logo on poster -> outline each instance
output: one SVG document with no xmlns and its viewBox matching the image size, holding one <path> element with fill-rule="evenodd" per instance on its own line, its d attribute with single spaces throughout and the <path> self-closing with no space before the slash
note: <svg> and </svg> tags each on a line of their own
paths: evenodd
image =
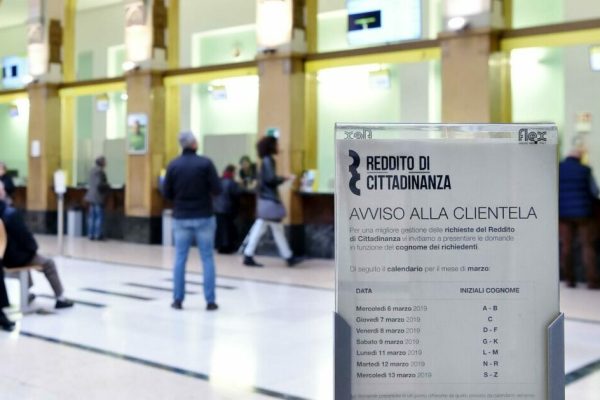
<svg viewBox="0 0 600 400">
<path fill-rule="evenodd" d="M 349 150 L 349 155 L 352 160 L 352 162 L 349 167 L 349 171 L 351 174 L 351 178 L 349 182 L 349 188 L 351 192 L 355 195 L 360 196 L 362 191 L 356 186 L 361 177 L 361 175 L 356 171 L 360 164 L 360 156 L 353 150 Z"/>
<path fill-rule="evenodd" d="M 531 131 L 527 128 L 519 129 L 518 135 L 518 139 L 520 143 L 530 144 L 528 143 L 537 144 L 544 142 L 544 144 L 547 140 L 546 136 L 547 132 L 545 131 Z"/>
<path fill-rule="evenodd" d="M 452 190 L 449 174 L 432 174 L 430 166 L 430 155 L 366 155 L 366 189 L 370 191 L 377 190 Z M 357 152 L 350 149 L 348 154 L 352 161 L 349 167 L 350 176 L 349 189 L 354 195 L 361 196 L 361 191 L 357 185 L 362 176 L 357 170 L 361 163 L 361 158 Z"/>
<path fill-rule="evenodd" d="M 372 133 L 371 129 L 364 128 L 360 130 L 356 130 L 344 131 L 345 136 L 346 135 L 345 139 L 347 140 L 358 139 L 372 139 Z"/>
</svg>

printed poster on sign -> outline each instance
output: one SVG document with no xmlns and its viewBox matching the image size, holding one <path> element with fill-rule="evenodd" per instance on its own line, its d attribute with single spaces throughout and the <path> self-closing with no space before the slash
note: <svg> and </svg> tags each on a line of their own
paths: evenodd
<svg viewBox="0 0 600 400">
<path fill-rule="evenodd" d="M 557 144 L 555 125 L 351 125 L 337 124 L 336 133 L 336 399 L 476 398 L 551 399 L 548 389 L 548 344 L 549 326 L 560 317 L 558 297 Z"/>
<path fill-rule="evenodd" d="M 136 113 L 127 115 L 128 154 L 144 154 L 147 152 L 148 142 L 148 118 L 147 114 L 141 113 Z"/>
</svg>

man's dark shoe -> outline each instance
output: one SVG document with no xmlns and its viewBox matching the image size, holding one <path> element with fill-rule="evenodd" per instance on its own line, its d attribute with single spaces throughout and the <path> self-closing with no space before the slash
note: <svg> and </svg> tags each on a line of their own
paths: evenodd
<svg viewBox="0 0 600 400">
<path fill-rule="evenodd" d="M 60 309 L 69 308 L 74 306 L 74 302 L 70 300 L 66 299 L 62 300 L 57 300 L 55 305 L 55 309 Z"/>
<path fill-rule="evenodd" d="M 293 256 L 287 259 L 286 258 L 287 265 L 288 267 L 292 267 L 301 262 L 303 260 L 299 257 Z"/>
<path fill-rule="evenodd" d="M 8 319 L 8 318 L 0 309 L 0 328 L 6 331 L 10 331 L 14 330 L 15 324 L 15 323 Z"/>
<path fill-rule="evenodd" d="M 263 267 L 264 265 L 257 262 L 250 256 L 244 256 L 243 265 L 251 267 Z"/>
<path fill-rule="evenodd" d="M 171 305 L 172 308 L 178 310 L 180 310 L 184 307 L 182 307 L 182 302 L 180 301 L 174 301 Z"/>
<path fill-rule="evenodd" d="M 206 307 L 206 310 L 211 311 L 217 310 L 218 309 L 218 305 L 215 303 L 208 303 Z"/>
</svg>

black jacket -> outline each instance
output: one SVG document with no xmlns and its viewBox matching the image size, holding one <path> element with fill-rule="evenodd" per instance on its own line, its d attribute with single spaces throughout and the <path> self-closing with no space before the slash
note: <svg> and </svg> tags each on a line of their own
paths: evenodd
<svg viewBox="0 0 600 400">
<path fill-rule="evenodd" d="M 282 184 L 285 180 L 285 179 L 276 175 L 276 168 L 275 161 L 270 155 L 262 159 L 258 181 L 258 191 L 257 191 L 259 198 L 271 200 L 276 202 L 280 202 L 280 199 L 278 191 L 278 186 Z"/>
<path fill-rule="evenodd" d="M 220 182 L 214 165 L 209 158 L 197 155 L 194 150 L 183 150 L 182 155 L 175 159 L 169 164 L 165 178 L 163 192 L 165 197 L 173 202 L 174 209 L 173 216 L 176 219 L 185 219 L 206 218 L 213 215 L 212 199 L 210 195 L 218 195 L 221 191 Z"/>
<path fill-rule="evenodd" d="M 88 189 L 85 195 L 84 200 L 92 204 L 100 205 L 104 205 L 106 198 L 110 188 L 104 168 L 96 165 L 92 169 L 90 172 L 88 182 Z"/>
<path fill-rule="evenodd" d="M 592 216 L 592 210 L 593 200 L 599 193 L 590 168 L 582 164 L 579 158 L 572 157 L 568 157 L 559 164 L 559 216 L 562 218 L 587 218 Z"/>
<path fill-rule="evenodd" d="M 2 264 L 7 267 L 18 267 L 27 265 L 32 261 L 38 250 L 38 246 L 32 234 L 27 227 L 22 217 L 18 211 L 12 207 L 7 206 L 5 202 L 0 200 L 0 217 L 4 224 L 7 234 L 7 245 L 4 256 L 2 260 Z"/>
<path fill-rule="evenodd" d="M 13 181 L 10 175 L 6 174 L 2 176 L 1 175 L 0 179 L 4 185 L 5 192 L 6 192 L 8 196 L 12 196 L 15 191 L 15 186 Z"/>
<path fill-rule="evenodd" d="M 239 200 L 239 197 L 241 193 L 241 189 L 239 185 L 232 179 L 222 178 L 220 183 L 222 191 L 219 195 L 214 198 L 214 209 L 215 213 L 222 214 L 234 214 L 237 212 Z"/>
</svg>

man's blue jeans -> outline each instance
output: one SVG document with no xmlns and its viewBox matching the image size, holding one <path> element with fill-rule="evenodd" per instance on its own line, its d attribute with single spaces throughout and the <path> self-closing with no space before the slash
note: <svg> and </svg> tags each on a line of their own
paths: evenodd
<svg viewBox="0 0 600 400">
<path fill-rule="evenodd" d="M 215 216 L 207 218 L 189 219 L 173 219 L 173 225 L 176 257 L 175 255 L 174 276 L 174 301 L 183 302 L 185 295 L 185 270 L 189 249 L 194 239 L 198 247 L 203 266 L 203 277 L 204 295 L 207 303 L 215 303 L 215 268 L 213 254 L 216 223 Z"/>
<path fill-rule="evenodd" d="M 89 208 L 88 217 L 88 237 L 91 239 L 95 239 L 102 238 L 103 234 L 103 226 L 104 212 L 103 205 L 99 204 L 95 204 L 91 203 Z"/>
</svg>

